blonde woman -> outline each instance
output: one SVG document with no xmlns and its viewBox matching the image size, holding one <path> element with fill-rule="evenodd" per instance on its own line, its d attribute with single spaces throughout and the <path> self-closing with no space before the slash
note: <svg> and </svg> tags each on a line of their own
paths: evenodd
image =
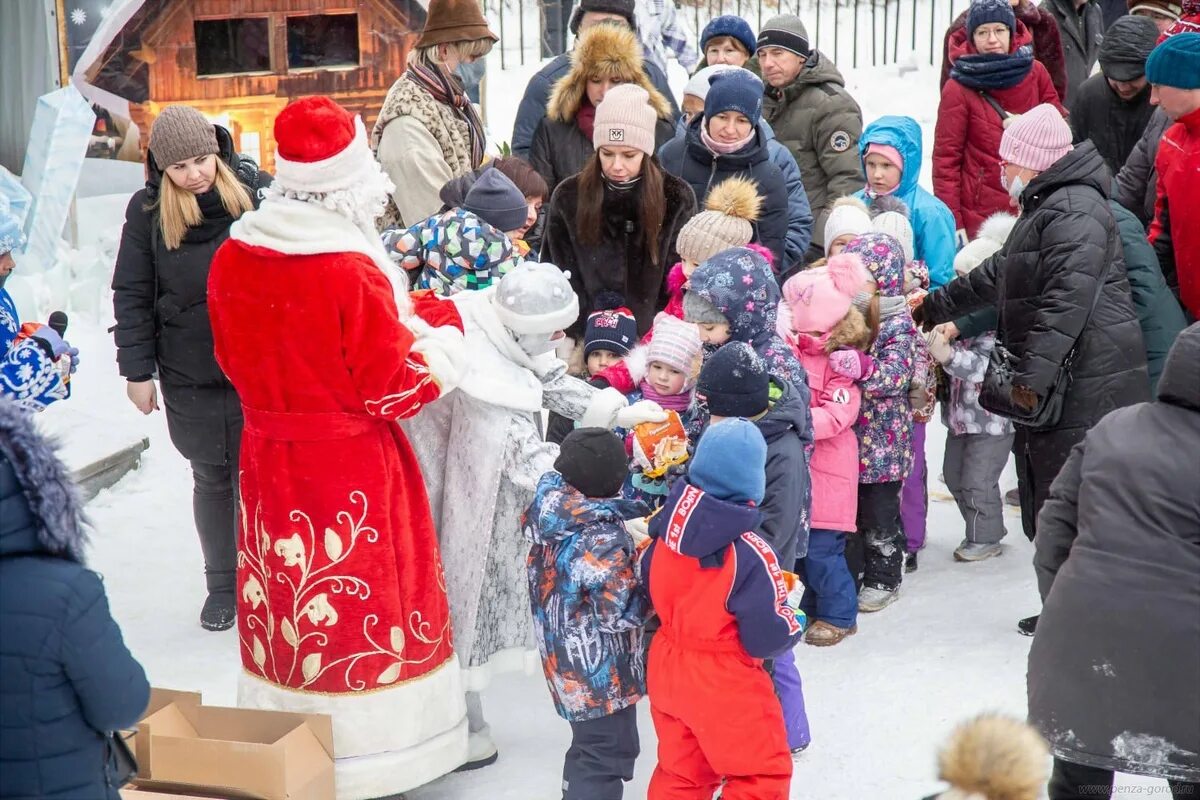
<svg viewBox="0 0 1200 800">
<path fill-rule="evenodd" d="M 210 262 L 235 220 L 258 205 L 258 190 L 268 184 L 271 177 L 235 152 L 229 131 L 208 122 L 197 110 L 184 106 L 169 106 L 156 119 L 150 135 L 146 188 L 136 193 L 128 205 L 113 281 L 118 369 L 127 382 L 128 399 L 145 415 L 160 408 L 154 377 L 158 377 L 172 444 L 191 464 L 194 479 L 193 512 L 204 560 L 208 595 L 201 612 L 200 623 L 207 630 L 225 630 L 235 623 L 235 553 L 237 460 L 242 421 L 238 396 L 215 362 L 206 295 Z"/>
<path fill-rule="evenodd" d="M 408 68 L 390 89 L 370 135 L 370 146 L 381 166 L 397 187 L 378 223 L 380 230 L 410 227 L 438 212 L 441 206 L 440 189 L 449 181 L 479 167 L 484 160 L 485 136 L 482 122 L 454 71 L 462 64 L 471 64 L 491 50 L 498 37 L 490 30 L 476 0 L 431 0 L 428 6 L 427 23 L 409 59 Z"/>
</svg>

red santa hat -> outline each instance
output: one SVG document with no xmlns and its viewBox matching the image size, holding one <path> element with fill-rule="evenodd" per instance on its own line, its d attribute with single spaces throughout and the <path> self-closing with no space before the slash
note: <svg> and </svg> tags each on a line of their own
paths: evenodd
<svg viewBox="0 0 1200 800">
<path fill-rule="evenodd" d="M 276 146 L 276 168 L 275 181 L 282 190 L 322 194 L 352 188 L 376 169 L 374 158 L 369 148 L 365 129 L 360 117 L 352 115 L 327 96 L 308 96 L 289 104 L 277 117 L 274 126 Z"/>
</svg>

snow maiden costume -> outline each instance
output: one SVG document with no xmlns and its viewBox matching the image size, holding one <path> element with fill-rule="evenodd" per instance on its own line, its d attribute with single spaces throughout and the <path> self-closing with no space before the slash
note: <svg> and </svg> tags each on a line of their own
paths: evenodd
<svg viewBox="0 0 1200 800">
<path fill-rule="evenodd" d="M 644 401 L 630 406 L 616 389 L 600 390 L 566 373 L 566 364 L 554 356 L 555 334 L 570 326 L 578 315 L 578 300 L 565 274 L 553 264 L 526 262 L 507 273 L 496 286 L 485 290 L 461 292 L 450 298 L 464 322 L 469 360 L 460 386 L 405 425 L 422 467 L 443 555 L 456 650 L 465 668 L 472 739 L 471 764 L 489 761 L 495 753 L 477 696 L 497 670 L 537 666 L 525 581 L 525 559 L 529 546 L 522 533 L 520 517 L 533 500 L 540 476 L 552 470 L 559 447 L 543 441 L 536 423 L 543 408 L 580 422 L 582 427 L 629 428 L 641 421 L 661 421 L 665 416 L 657 405 Z"/>
<path fill-rule="evenodd" d="M 404 791 L 458 768 L 468 753 L 466 716 L 435 532 L 416 459 L 395 420 L 415 414 L 447 389 L 455 347 L 462 353 L 462 329 L 398 317 L 410 307 L 403 274 L 391 265 L 372 226 L 391 184 L 370 155 L 363 125 L 327 97 L 306 97 L 284 108 L 275 122 L 278 176 L 258 210 L 241 217 L 212 261 L 208 297 L 217 361 L 238 391 L 246 418 L 241 451 L 241 516 L 237 562 L 238 627 L 243 670 L 239 680 L 239 705 L 333 716 L 337 800 L 365 800 Z M 430 333 L 415 344 L 412 328 Z"/>
</svg>

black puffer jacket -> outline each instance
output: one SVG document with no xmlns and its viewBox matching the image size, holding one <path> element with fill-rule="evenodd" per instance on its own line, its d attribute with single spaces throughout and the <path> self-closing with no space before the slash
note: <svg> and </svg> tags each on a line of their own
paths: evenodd
<svg viewBox="0 0 1200 800">
<path fill-rule="evenodd" d="M 161 381 L 172 441 L 183 456 L 208 463 L 223 463 L 236 444 L 227 426 L 235 422 L 240 432 L 240 411 L 235 394 L 231 400 L 222 395 L 234 392 L 215 361 L 207 304 L 207 278 L 212 257 L 229 234 L 234 219 L 226 212 L 215 189 L 197 198 L 205 218 L 201 224 L 189 229 L 179 249 L 167 250 L 153 205 L 157 199 L 164 176 L 149 157 L 149 175 L 146 188 L 136 193 L 129 202 L 113 279 L 118 371 L 124 378 L 135 379 L 157 373 Z M 215 125 L 221 158 L 234 170 L 257 204 L 259 190 L 269 184 L 271 177 L 235 152 L 229 132 Z"/>
<path fill-rule="evenodd" d="M 1131 100 L 1125 101 L 1113 91 L 1104 74 L 1096 74 L 1087 79 L 1076 93 L 1069 120 L 1076 144 L 1089 139 L 1094 144 L 1104 160 L 1111 174 L 1115 175 L 1122 167 L 1140 138 L 1155 110 L 1149 101 L 1150 89 L 1149 85 Z"/>
<path fill-rule="evenodd" d="M 699 208 L 703 206 L 708 193 L 714 186 L 731 177 L 740 176 L 753 180 L 763 201 L 760 217 L 754 224 L 755 235 L 753 241 L 770 250 L 774 258 L 774 266 L 781 275 L 791 266 L 784 261 L 789 221 L 788 191 L 784 176 L 772 160 L 768 148 L 768 141 L 760 128 L 756 128 L 754 141 L 735 154 L 716 156 L 701 141 L 702 116 L 698 115 L 688 126 L 685 136 L 670 140 L 658 153 L 665 170 L 687 182 L 694 191 Z"/>
<path fill-rule="evenodd" d="M 691 189 L 683 180 L 664 172 L 665 214 L 658 238 L 658 260 L 652 263 L 647 256 L 640 221 L 640 203 L 644 180 L 632 191 L 618 192 L 605 186 L 602 239 L 598 244 L 581 242 L 576 222 L 578 203 L 578 175 L 569 178 L 557 188 L 551 200 L 540 258 L 570 272 L 570 281 L 579 298 L 580 318 L 566 333 L 580 340 L 587 313 L 594 309 L 597 297 L 601 292 L 614 291 L 622 295 L 637 321 L 639 338 L 650 330 L 655 313 L 665 307 L 668 298 L 666 280 L 667 272 L 679 259 L 675 244 L 680 228 L 696 212 L 696 199 Z"/>
<path fill-rule="evenodd" d="M 1055 429 L 1088 428 L 1113 409 L 1150 399 L 1143 337 L 1133 306 L 1117 224 L 1107 204 L 1107 172 L 1095 147 L 1085 142 L 1031 181 L 1021 197 L 1021 214 L 1004 247 L 968 274 L 927 296 L 922 307 L 926 319 L 945 323 L 981 307 L 994 304 L 999 310 L 999 339 L 1019 359 L 1014 384 L 1029 388 L 1044 397 L 1055 383 L 1062 364 L 1078 338 L 1079 342 L 1061 419 Z M 1107 273 L 1095 311 L 1088 317 L 1099 279 L 1107 264 Z"/>
<path fill-rule="evenodd" d="M 1160 107 L 1153 112 L 1142 134 L 1114 179 L 1113 188 L 1113 199 L 1137 216 L 1144 226 L 1148 227 L 1154 216 L 1156 199 L 1157 174 L 1155 165 L 1159 143 L 1172 121 Z"/>
<path fill-rule="evenodd" d="M 1028 661 L 1029 720 L 1048 741 L 1055 755 L 1078 765 L 1200 783 L 1200 483 L 1200 324 L 1194 324 L 1179 335 L 1167 359 L 1158 390 L 1158 401 L 1121 409 L 1102 419 L 1073 451 L 1054 483 L 1038 520 L 1035 565 L 1044 606 Z"/>
</svg>

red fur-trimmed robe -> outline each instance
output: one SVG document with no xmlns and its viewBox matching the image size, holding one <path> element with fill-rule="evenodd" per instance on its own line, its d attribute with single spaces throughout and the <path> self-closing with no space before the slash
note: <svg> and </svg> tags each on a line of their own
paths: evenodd
<svg viewBox="0 0 1200 800">
<path fill-rule="evenodd" d="M 441 393 L 421 356 L 412 350 L 414 335 L 400 321 L 392 286 L 373 244 L 351 222 L 331 211 L 294 200 L 270 200 L 238 222 L 212 263 L 208 293 L 217 360 L 238 391 L 246 417 L 241 452 L 241 516 L 238 541 L 238 626 L 244 672 L 239 691 L 240 705 L 333 715 L 339 800 L 379 797 L 406 790 L 457 768 L 466 758 L 465 703 L 452 638 L 441 560 L 419 465 L 396 420 L 412 416 Z"/>
</svg>

